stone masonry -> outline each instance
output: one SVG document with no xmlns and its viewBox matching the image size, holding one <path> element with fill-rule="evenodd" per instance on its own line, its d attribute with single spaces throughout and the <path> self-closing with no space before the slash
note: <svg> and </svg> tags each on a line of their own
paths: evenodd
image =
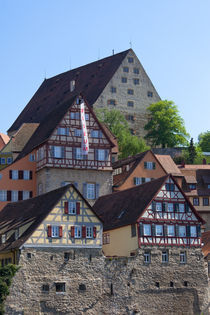
<svg viewBox="0 0 210 315">
<path fill-rule="evenodd" d="M 21 249 L 19 264 L 21 268 L 15 275 L 5 307 L 7 315 L 60 314 L 58 315 L 71 314 L 81 315 L 86 314 L 90 315 L 127 314 L 140 314 L 144 315 L 161 314 L 191 315 L 208 314 L 208 280 L 201 249 L 187 249 L 187 263 L 181 265 L 179 260 L 180 248 L 169 248 L 169 263 L 164 265 L 161 261 L 162 248 L 152 247 L 151 252 L 151 264 L 144 264 L 144 249 L 139 249 L 135 257 L 113 258 L 105 258 L 100 250 L 90 249 L 63 250 L 59 249 Z M 56 292 L 56 283 L 65 283 L 65 292 Z M 64 259 L 64 252 L 68 253 L 68 260 Z M 47 285 L 49 290 L 43 290 L 43 285 Z"/>
</svg>

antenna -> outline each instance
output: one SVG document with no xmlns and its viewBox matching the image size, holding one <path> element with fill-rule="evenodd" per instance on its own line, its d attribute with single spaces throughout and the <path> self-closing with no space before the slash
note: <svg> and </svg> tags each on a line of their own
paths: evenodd
<svg viewBox="0 0 210 315">
<path fill-rule="evenodd" d="M 130 40 L 129 44 L 131 49 L 132 49 L 132 41 Z"/>
<path fill-rule="evenodd" d="M 112 53 L 114 56 L 114 50 L 113 48 Z"/>
</svg>

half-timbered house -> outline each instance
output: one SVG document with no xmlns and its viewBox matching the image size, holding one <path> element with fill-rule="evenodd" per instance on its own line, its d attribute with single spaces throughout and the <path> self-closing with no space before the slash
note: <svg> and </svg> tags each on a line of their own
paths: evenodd
<svg viewBox="0 0 210 315">
<path fill-rule="evenodd" d="M 103 226 L 101 221 L 89 204 L 78 190 L 71 184 L 45 194 L 26 200 L 8 204 L 0 213 L 0 235 L 1 239 L 0 250 L 0 258 L 2 266 L 9 263 L 13 263 L 18 264 L 20 250 L 25 248 L 38 250 L 50 248 L 62 249 L 67 254 L 69 249 L 78 248 L 88 248 L 101 249 L 102 245 L 102 234 Z"/>
<path fill-rule="evenodd" d="M 146 249 L 155 246 L 161 247 L 166 253 L 169 246 L 182 248 L 183 254 L 185 248 L 196 247 L 201 247 L 200 231 L 203 220 L 196 211 L 174 179 L 171 175 L 167 175 L 160 178 L 144 184 L 122 191 L 114 193 L 110 195 L 100 197 L 94 205 L 94 209 L 104 221 L 103 250 L 107 256 L 128 256 L 134 254 L 137 249 L 144 247 Z"/>
</svg>

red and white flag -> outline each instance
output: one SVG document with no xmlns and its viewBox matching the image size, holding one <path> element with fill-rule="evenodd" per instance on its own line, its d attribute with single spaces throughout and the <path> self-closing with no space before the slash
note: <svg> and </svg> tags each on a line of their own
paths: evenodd
<svg viewBox="0 0 210 315">
<path fill-rule="evenodd" d="M 80 111 L 81 109 L 81 117 L 82 133 L 82 154 L 83 154 L 87 155 L 89 150 L 89 145 L 87 132 L 85 116 L 84 103 L 83 101 L 80 105 L 81 106 Z"/>
</svg>

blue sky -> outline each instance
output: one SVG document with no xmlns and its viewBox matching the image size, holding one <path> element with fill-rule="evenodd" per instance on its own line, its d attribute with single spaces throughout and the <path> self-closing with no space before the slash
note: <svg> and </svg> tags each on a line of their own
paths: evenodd
<svg viewBox="0 0 210 315">
<path fill-rule="evenodd" d="M 140 60 L 162 99 L 173 100 L 178 107 L 181 116 L 184 120 L 186 128 L 196 143 L 199 133 L 210 130 L 210 8 L 210 0 L 204 0 L 111 0 L 34 0 L 0 0 L 0 67 L 1 71 L 0 82 L 0 106 L 1 110 L 0 127 L 0 132 L 5 133 L 33 95 L 44 79 L 76 67 L 96 60 L 111 55 L 113 48 L 116 53 L 130 48 L 130 41 L 136 54 Z"/>
</svg>

